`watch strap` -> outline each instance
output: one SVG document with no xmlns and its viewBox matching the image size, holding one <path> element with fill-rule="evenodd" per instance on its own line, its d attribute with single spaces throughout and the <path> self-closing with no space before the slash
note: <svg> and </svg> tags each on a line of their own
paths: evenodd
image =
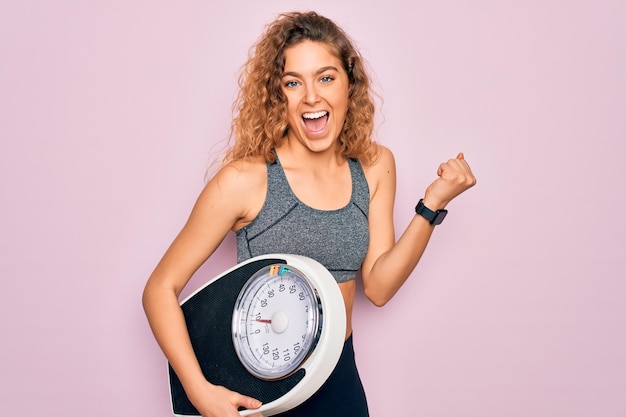
<svg viewBox="0 0 626 417">
<path fill-rule="evenodd" d="M 447 214 L 447 210 L 443 209 L 434 211 L 425 206 L 421 198 L 415 209 L 416 214 L 420 215 L 426 219 L 432 225 L 438 225 L 442 223 Z"/>
</svg>

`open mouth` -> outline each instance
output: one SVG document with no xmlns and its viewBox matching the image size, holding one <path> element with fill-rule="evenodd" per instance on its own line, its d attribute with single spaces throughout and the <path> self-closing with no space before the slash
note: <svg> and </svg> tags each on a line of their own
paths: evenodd
<svg viewBox="0 0 626 417">
<path fill-rule="evenodd" d="M 328 121 L 329 115 L 328 111 L 320 111 L 318 112 L 310 113 L 306 113 L 302 115 L 302 119 L 307 130 L 314 132 L 319 132 L 323 130 L 326 126 Z"/>
</svg>

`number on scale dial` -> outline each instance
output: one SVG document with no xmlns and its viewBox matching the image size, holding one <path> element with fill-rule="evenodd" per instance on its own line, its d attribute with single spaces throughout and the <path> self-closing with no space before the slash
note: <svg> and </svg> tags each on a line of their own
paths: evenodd
<svg viewBox="0 0 626 417">
<path fill-rule="evenodd" d="M 321 327 L 321 305 L 317 292 L 306 277 L 295 268 L 281 264 L 274 264 L 260 270 L 247 281 L 237 299 L 233 316 L 233 340 L 238 357 L 246 369 L 259 378 L 270 380 L 286 377 L 296 371 L 308 356 L 319 339 Z"/>
</svg>

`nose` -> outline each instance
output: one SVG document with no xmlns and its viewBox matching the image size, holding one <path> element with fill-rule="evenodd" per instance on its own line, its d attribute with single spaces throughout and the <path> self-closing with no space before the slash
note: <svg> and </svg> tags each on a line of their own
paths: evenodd
<svg viewBox="0 0 626 417">
<path fill-rule="evenodd" d="M 306 84 L 305 86 L 304 99 L 304 103 L 311 105 L 318 103 L 320 99 L 316 86 L 313 84 Z"/>
</svg>

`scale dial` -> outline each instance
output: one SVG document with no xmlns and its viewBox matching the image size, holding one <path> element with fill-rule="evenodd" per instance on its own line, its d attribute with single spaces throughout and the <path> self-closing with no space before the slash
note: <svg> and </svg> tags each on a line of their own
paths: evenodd
<svg viewBox="0 0 626 417">
<path fill-rule="evenodd" d="M 283 378 L 295 372 L 307 358 L 319 340 L 322 323 L 321 303 L 316 290 L 304 274 L 292 267 L 282 264 L 273 264 L 261 269 L 251 277 L 243 287 L 236 301 L 232 321 L 232 332 L 235 349 L 240 361 L 249 372 L 261 379 L 272 380 Z"/>
</svg>

